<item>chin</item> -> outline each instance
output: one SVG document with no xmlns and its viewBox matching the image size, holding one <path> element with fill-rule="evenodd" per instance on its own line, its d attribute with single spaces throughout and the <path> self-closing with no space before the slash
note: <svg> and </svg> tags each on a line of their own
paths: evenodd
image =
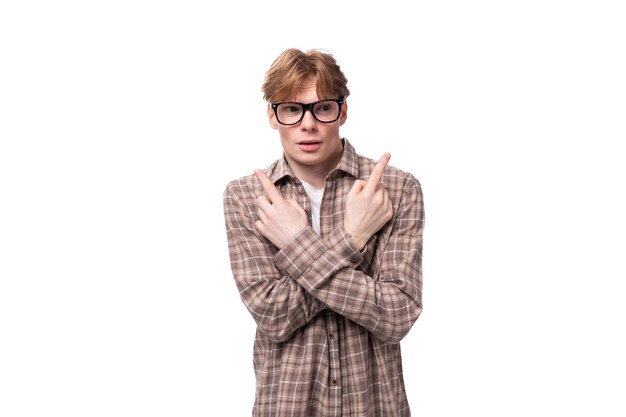
<svg viewBox="0 0 626 417">
<path fill-rule="evenodd" d="M 293 158 L 296 162 L 302 165 L 304 165 L 313 166 L 321 163 L 324 159 L 321 155 L 316 155 L 307 154 L 303 155 L 297 155 L 297 157 Z"/>
</svg>

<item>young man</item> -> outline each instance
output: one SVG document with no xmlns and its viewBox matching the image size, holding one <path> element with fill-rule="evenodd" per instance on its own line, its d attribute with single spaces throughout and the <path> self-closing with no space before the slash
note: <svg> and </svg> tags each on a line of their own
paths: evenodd
<svg viewBox="0 0 626 417">
<path fill-rule="evenodd" d="M 323 52 L 288 49 L 279 56 L 266 74 L 263 90 L 270 126 L 278 131 L 284 152 L 282 157 L 268 168 L 229 183 L 224 194 L 225 216 L 232 271 L 241 297 L 257 324 L 253 358 L 256 377 L 256 396 L 253 412 L 254 417 L 312 416 L 405 417 L 410 415 L 403 380 L 399 341 L 407 334 L 422 310 L 422 283 L 421 264 L 423 220 L 423 203 L 420 184 L 412 175 L 386 165 L 391 155 L 386 154 L 377 162 L 358 155 L 348 140 L 340 138 L 339 129 L 347 119 L 347 80 L 333 57 Z"/>
</svg>

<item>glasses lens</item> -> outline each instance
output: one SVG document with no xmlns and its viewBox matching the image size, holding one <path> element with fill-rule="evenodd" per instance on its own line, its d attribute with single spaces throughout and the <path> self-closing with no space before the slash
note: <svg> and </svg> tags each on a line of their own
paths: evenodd
<svg viewBox="0 0 626 417">
<path fill-rule="evenodd" d="M 313 111 L 314 114 L 317 119 L 322 122 L 332 122 L 336 120 L 339 116 L 339 105 L 336 101 L 330 100 L 326 100 L 318 103 L 314 106 Z"/>
<path fill-rule="evenodd" d="M 295 103 L 282 103 L 277 106 L 276 113 L 279 122 L 286 125 L 298 123 L 302 116 L 303 111 L 303 107 L 299 104 Z"/>
</svg>

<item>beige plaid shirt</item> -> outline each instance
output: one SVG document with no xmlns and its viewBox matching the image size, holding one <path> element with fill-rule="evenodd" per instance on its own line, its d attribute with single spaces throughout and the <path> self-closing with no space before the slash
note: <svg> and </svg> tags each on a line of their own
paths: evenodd
<svg viewBox="0 0 626 417">
<path fill-rule="evenodd" d="M 421 261 L 424 219 L 422 194 L 419 182 L 411 175 L 390 166 L 385 168 L 382 181 L 389 194 L 394 210 L 393 218 L 370 240 L 362 252 L 355 250 L 343 224 L 346 196 L 356 179 L 367 179 L 376 162 L 358 155 L 348 141 L 344 139 L 344 152 L 338 165 L 327 177 L 320 212 L 321 235 L 316 234 L 311 227 L 306 228 L 279 250 L 256 230 L 257 210 L 256 198 L 265 194 L 259 181 L 252 175 L 230 182 L 224 192 L 224 209 L 232 270 L 241 298 L 257 324 L 253 358 L 257 384 L 253 417 L 326 417 L 335 416 L 408 417 L 410 413 L 403 382 L 400 343 L 422 311 L 422 284 Z M 283 157 L 265 170 L 284 198 L 294 198 L 310 215 L 310 205 L 306 192 Z"/>
</svg>

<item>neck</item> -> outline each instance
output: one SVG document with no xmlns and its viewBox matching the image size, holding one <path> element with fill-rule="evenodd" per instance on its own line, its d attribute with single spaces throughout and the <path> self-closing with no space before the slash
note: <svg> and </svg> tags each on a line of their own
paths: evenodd
<svg viewBox="0 0 626 417">
<path fill-rule="evenodd" d="M 343 152 L 342 148 L 334 157 L 329 159 L 322 164 L 310 165 L 303 165 L 298 163 L 285 155 L 295 176 L 302 181 L 309 183 L 312 186 L 317 189 L 324 188 L 325 180 L 328 175 L 338 164 L 341 158 Z"/>
</svg>

